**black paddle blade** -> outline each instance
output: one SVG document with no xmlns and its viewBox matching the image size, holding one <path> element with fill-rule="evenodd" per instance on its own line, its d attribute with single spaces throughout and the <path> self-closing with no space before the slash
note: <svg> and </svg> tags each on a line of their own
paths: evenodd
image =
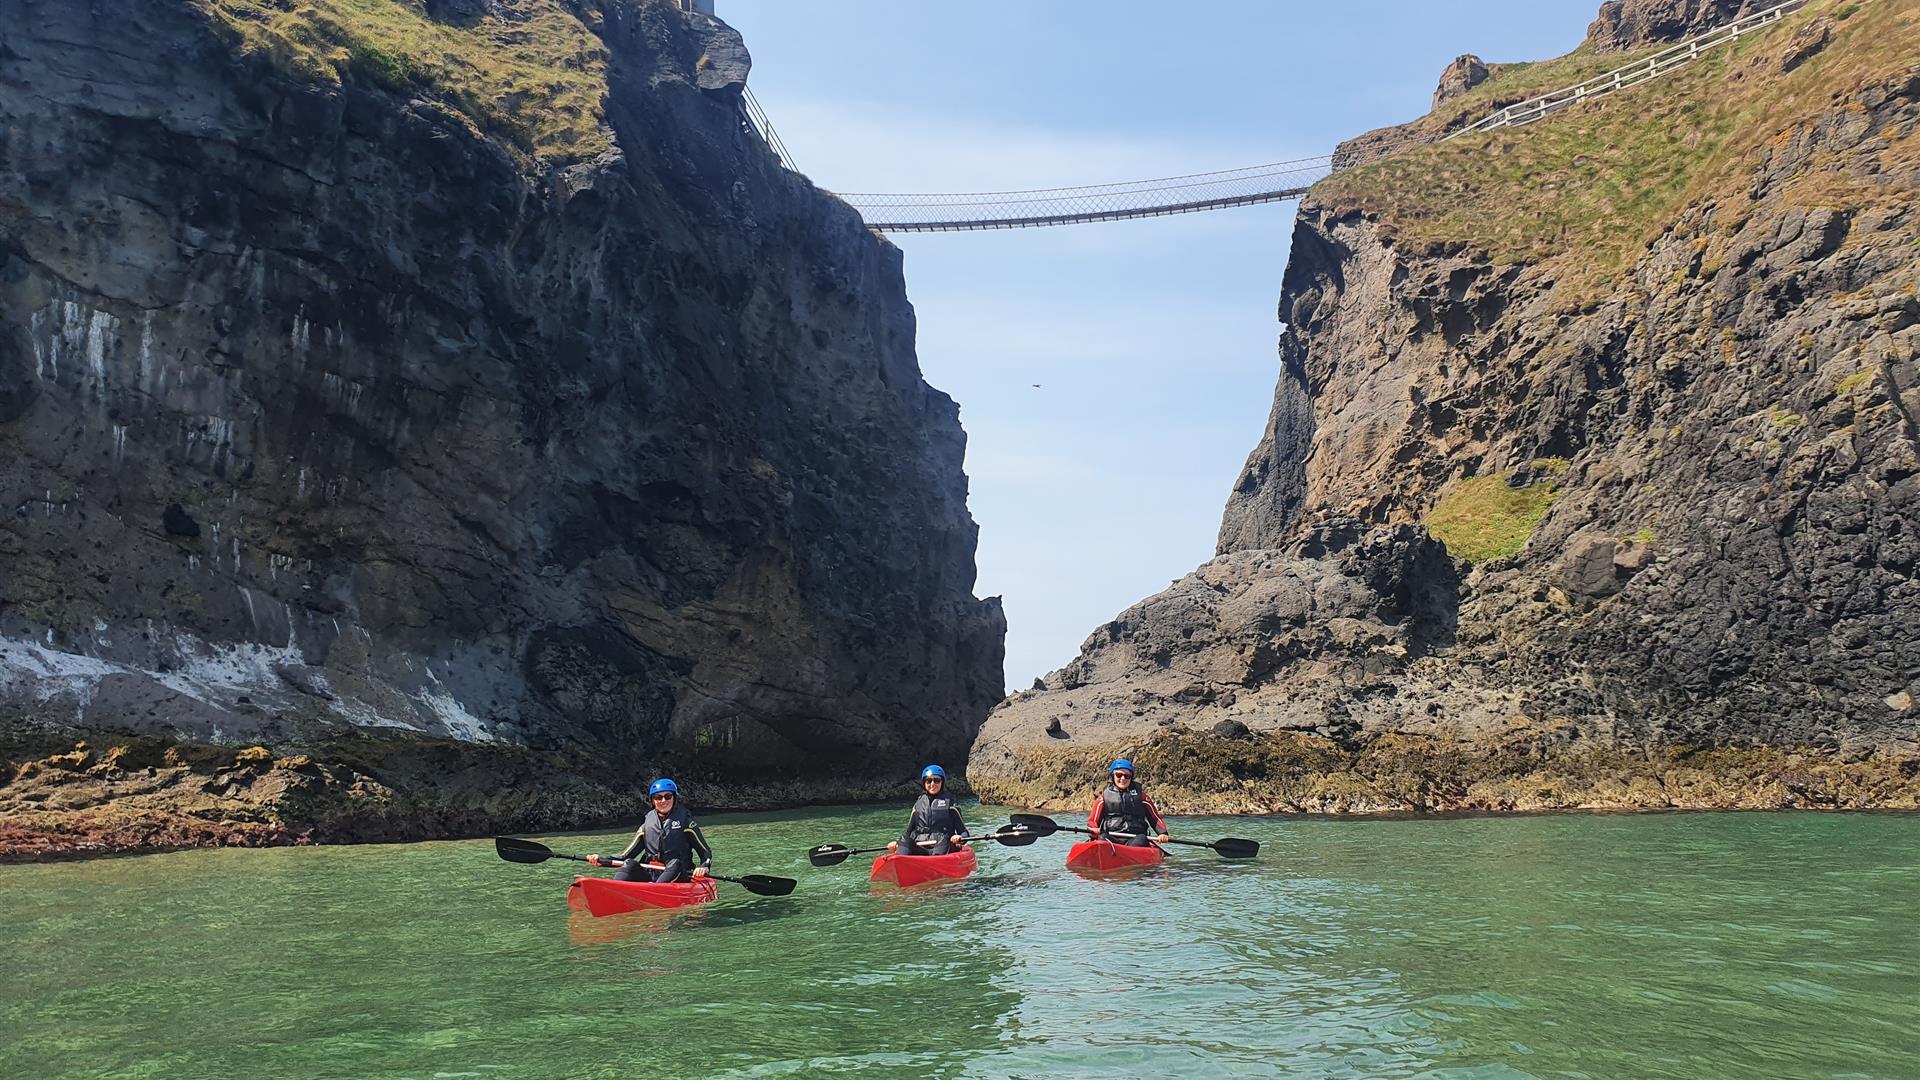
<svg viewBox="0 0 1920 1080">
<path fill-rule="evenodd" d="M 1256 857 L 1259 851 L 1259 843 L 1251 840 L 1234 838 L 1224 838 L 1215 842 L 1213 846 L 1217 853 L 1223 857 L 1231 859 L 1250 859 Z"/>
<path fill-rule="evenodd" d="M 741 885 L 751 892 L 763 896 L 785 896 L 791 894 L 798 883 L 793 879 L 782 878 L 762 875 L 746 875 L 741 877 L 730 879 Z"/>
<path fill-rule="evenodd" d="M 1005 846 L 1026 846 L 1034 844 L 1042 835 L 1037 831 L 1021 828 L 1012 828 L 1000 831 L 992 835 L 992 839 Z"/>
<path fill-rule="evenodd" d="M 852 854 L 852 850 L 844 845 L 826 844 L 809 850 L 808 859 L 813 866 L 822 867 L 837 865 L 843 862 Z"/>
<path fill-rule="evenodd" d="M 1052 818 L 1040 815 L 1014 814 L 1010 816 L 1010 824 L 1016 828 L 1033 832 L 1037 838 L 1054 834 L 1061 828 Z"/>
<path fill-rule="evenodd" d="M 496 849 L 498 856 L 507 861 L 526 864 L 540 864 L 553 856 L 551 849 L 539 843 L 508 837 L 496 837 Z"/>
</svg>

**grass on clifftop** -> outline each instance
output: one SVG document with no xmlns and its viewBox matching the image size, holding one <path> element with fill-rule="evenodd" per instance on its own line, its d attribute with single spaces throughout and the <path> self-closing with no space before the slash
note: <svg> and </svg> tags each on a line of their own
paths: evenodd
<svg viewBox="0 0 1920 1080">
<path fill-rule="evenodd" d="M 1909 0 L 1874 0 L 1842 18 L 1837 0 L 1816 0 L 1765 32 L 1750 35 L 1664 77 L 1558 113 L 1527 126 L 1468 136 L 1413 150 L 1335 175 L 1317 185 L 1309 199 L 1334 212 L 1366 211 L 1412 251 L 1461 248 L 1484 253 L 1498 264 L 1541 263 L 1564 256 L 1562 279 L 1573 291 L 1613 278 L 1689 204 L 1708 197 L 1743 192 L 1745 165 L 1772 139 L 1788 137 L 1870 80 L 1894 77 L 1914 60 L 1913 42 L 1920 39 L 1920 7 Z M 1533 93 L 1550 90 L 1629 62 L 1634 54 L 1578 54 L 1501 73 L 1412 127 L 1437 128 L 1464 111 L 1482 112 L 1525 80 Z M 1790 73 L 1781 73 L 1778 59 L 1798 29 L 1822 15 L 1835 18 L 1830 45 Z"/>
<path fill-rule="evenodd" d="M 1525 486 L 1515 487 L 1508 484 L 1509 473 L 1465 479 L 1454 485 L 1432 510 L 1424 523 L 1430 534 L 1441 541 L 1455 559 L 1478 563 L 1517 554 L 1523 549 L 1560 490 L 1559 477 L 1566 472 L 1567 462 L 1559 458 L 1536 461 L 1536 477 Z"/>
<path fill-rule="evenodd" d="M 1636 51 L 1598 52 L 1584 45 L 1562 57 L 1544 61 L 1488 64 L 1489 78 L 1477 86 L 1440 105 L 1435 111 L 1407 125 L 1415 130 L 1439 134 L 1455 127 L 1476 121 L 1496 109 L 1530 99 L 1597 76 L 1659 51 L 1667 46 L 1658 45 Z"/>
<path fill-rule="evenodd" d="M 430 20 L 420 0 L 190 0 L 242 54 L 263 54 L 292 76 L 318 82 L 358 81 L 441 100 L 484 134 L 500 138 L 522 154 L 559 165 L 589 158 L 612 146 L 600 104 L 606 88 L 606 53 L 600 38 L 559 0 L 497 0 L 500 14 L 484 17 L 469 28 Z"/>
</svg>

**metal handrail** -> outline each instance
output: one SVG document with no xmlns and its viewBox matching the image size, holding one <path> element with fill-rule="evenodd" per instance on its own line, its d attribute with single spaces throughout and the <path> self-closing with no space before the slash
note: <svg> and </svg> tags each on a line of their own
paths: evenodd
<svg viewBox="0 0 1920 1080">
<path fill-rule="evenodd" d="M 743 119 L 750 129 L 756 132 L 772 151 L 783 168 L 789 171 L 798 172 L 792 158 L 750 88 L 743 87 L 741 106 Z"/>
</svg>

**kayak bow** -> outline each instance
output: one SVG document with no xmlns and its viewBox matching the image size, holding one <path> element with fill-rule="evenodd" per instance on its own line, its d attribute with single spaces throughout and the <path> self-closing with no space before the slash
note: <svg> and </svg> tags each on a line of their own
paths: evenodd
<svg viewBox="0 0 1920 1080">
<path fill-rule="evenodd" d="M 971 847 L 965 847 L 945 855 L 908 855 L 886 854 L 875 859 L 870 876 L 870 881 L 906 888 L 937 881 L 962 879 L 970 875 L 977 867 L 977 859 Z"/>
<path fill-rule="evenodd" d="M 1159 847 L 1119 845 L 1105 839 L 1096 839 L 1075 844 L 1070 848 L 1066 861 L 1067 867 L 1078 870 L 1103 871 L 1121 870 L 1158 864 L 1164 861 L 1165 853 Z"/>
<path fill-rule="evenodd" d="M 577 877 L 568 891 L 568 906 L 576 910 L 588 910 L 595 918 L 637 911 L 673 909 L 711 902 L 717 895 L 716 884 L 710 879 L 667 883 L 629 882 L 597 877 Z"/>
</svg>

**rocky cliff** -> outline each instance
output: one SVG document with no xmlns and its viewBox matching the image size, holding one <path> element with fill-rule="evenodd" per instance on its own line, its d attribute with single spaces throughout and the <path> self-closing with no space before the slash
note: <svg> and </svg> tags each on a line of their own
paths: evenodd
<svg viewBox="0 0 1920 1080">
<path fill-rule="evenodd" d="M 757 806 L 891 791 L 924 760 L 959 760 L 1001 688 L 999 604 L 973 598 L 974 546 L 955 403 L 920 379 L 899 251 L 867 232 L 855 213 L 781 166 L 740 118 L 748 54 L 730 27 L 657 0 L 322 0 L 291 6 L 248 0 L 15 1 L 0 46 L 0 727 L 0 851 L 409 836 L 601 822 L 639 813 L 645 780 L 672 769 L 701 805 Z"/>
<path fill-rule="evenodd" d="M 1920 74 L 1909 43 L 1920 39 L 1920 2 L 1814 3 L 1779 26 L 1662 79 L 1521 128 L 1416 148 L 1335 175 L 1303 201 L 1283 282 L 1279 381 L 1270 422 L 1228 498 L 1216 559 L 1097 630 L 1073 662 L 996 710 L 975 748 L 971 778 L 983 795 L 1015 802 L 1074 805 L 1112 753 L 1128 752 L 1169 803 L 1181 809 L 1354 811 L 1595 806 L 1920 806 L 1920 259 Z M 1514 92 L 1499 74 L 1444 101 L 1449 111 Z M 1634 25 L 1666 26 L 1639 3 Z"/>
</svg>

